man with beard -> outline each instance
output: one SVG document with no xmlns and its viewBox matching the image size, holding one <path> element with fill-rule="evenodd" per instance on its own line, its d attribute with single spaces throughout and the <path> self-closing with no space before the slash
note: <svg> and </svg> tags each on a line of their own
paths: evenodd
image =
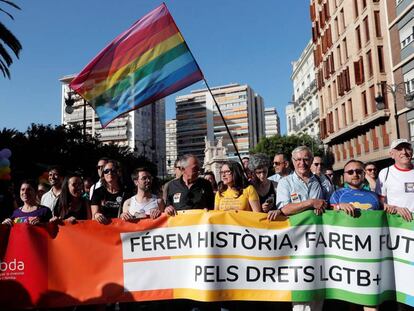
<svg viewBox="0 0 414 311">
<path fill-rule="evenodd" d="M 137 188 L 137 194 L 125 201 L 123 205 L 123 209 L 120 218 L 126 221 L 137 219 L 150 217 L 154 219 L 160 216 L 162 211 L 164 210 L 164 203 L 162 199 L 151 193 L 153 177 L 147 168 L 138 168 L 134 170 L 131 176 L 134 183 Z"/>
<path fill-rule="evenodd" d="M 48 180 L 51 186 L 51 189 L 42 196 L 40 205 L 48 207 L 52 212 L 54 207 L 55 206 L 60 194 L 62 189 L 62 185 L 64 177 L 63 170 L 61 167 L 57 166 L 53 166 L 49 168 L 48 173 Z"/>
<path fill-rule="evenodd" d="M 344 181 L 347 183 L 348 187 L 339 189 L 334 192 L 330 198 L 330 204 L 334 210 L 341 210 L 351 216 L 355 216 L 355 209 L 366 210 L 378 210 L 382 208 L 379 200 L 377 194 L 369 190 L 363 189 L 365 176 L 364 169 L 364 164 L 360 161 L 352 159 L 345 164 L 344 169 Z"/>
</svg>

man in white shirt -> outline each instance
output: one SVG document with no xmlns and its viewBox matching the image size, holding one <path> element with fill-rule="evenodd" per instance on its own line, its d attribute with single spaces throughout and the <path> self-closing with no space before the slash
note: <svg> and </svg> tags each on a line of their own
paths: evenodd
<svg viewBox="0 0 414 311">
<path fill-rule="evenodd" d="M 40 204 L 47 207 L 51 210 L 53 211 L 54 208 L 56 204 L 58 198 L 61 192 L 64 176 L 62 168 L 58 166 L 53 166 L 49 168 L 48 173 L 48 179 L 50 186 L 51 184 L 51 189 L 42 196 Z"/>
<path fill-rule="evenodd" d="M 274 156 L 273 163 L 275 174 L 267 178 L 270 180 L 275 182 L 279 182 L 279 180 L 283 177 L 290 175 L 293 172 L 291 171 L 289 161 L 286 155 L 282 153 L 279 153 Z"/>
<path fill-rule="evenodd" d="M 104 166 L 107 164 L 108 160 L 108 158 L 104 157 L 98 160 L 97 166 L 96 166 L 99 179 L 90 189 L 89 195 L 89 199 L 92 199 L 93 192 L 100 187 L 101 187 L 101 179 Z"/>
<path fill-rule="evenodd" d="M 401 215 L 407 222 L 413 220 L 412 213 L 414 210 L 414 171 L 412 162 L 413 152 L 412 146 L 407 139 L 398 139 L 391 142 L 390 152 L 391 158 L 395 161 L 394 165 L 388 167 L 381 170 L 378 177 L 376 187 L 376 191 L 384 203 L 385 207 L 391 212 Z"/>
</svg>

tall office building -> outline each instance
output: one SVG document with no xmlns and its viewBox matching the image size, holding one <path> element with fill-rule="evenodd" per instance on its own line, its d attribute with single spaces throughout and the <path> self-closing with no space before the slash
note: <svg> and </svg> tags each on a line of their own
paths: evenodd
<svg viewBox="0 0 414 311">
<path fill-rule="evenodd" d="M 387 2 L 387 27 L 390 33 L 391 60 L 392 72 L 392 76 L 389 82 L 395 86 L 396 96 L 396 109 L 397 111 L 400 137 L 407 138 L 414 142 L 414 113 L 413 109 L 414 89 L 414 0 L 398 0 Z M 389 106 L 394 105 L 393 98 L 389 102 Z"/>
<path fill-rule="evenodd" d="M 310 8 L 312 24 L 312 32 L 314 48 L 314 59 L 320 108 L 320 134 L 324 143 L 333 154 L 335 159 L 334 170 L 343 169 L 344 164 L 351 158 L 357 158 L 362 161 L 384 161 L 382 166 L 389 158 L 388 150 L 391 139 L 395 138 L 394 123 L 392 112 L 388 107 L 388 100 L 385 101 L 386 109 L 378 111 L 375 100 L 376 94 L 386 91 L 384 85 L 388 82 L 390 69 L 389 41 L 386 21 L 385 2 L 390 3 L 396 1 L 326 0 L 312 0 Z"/>
<path fill-rule="evenodd" d="M 177 143 L 176 126 L 177 122 L 176 118 L 171 120 L 166 120 L 166 159 L 167 171 L 168 175 L 174 175 L 174 163 L 177 158 L 178 154 L 177 153 Z"/>
<path fill-rule="evenodd" d="M 215 105 L 213 98 L 207 89 L 191 91 L 191 94 L 176 97 L 177 140 L 177 151 L 179 156 L 188 153 L 192 153 L 198 156 L 202 160 L 204 159 L 205 139 L 212 141 L 223 136 L 223 145 L 227 150 L 227 154 L 229 158 L 236 159 L 235 149 L 232 144 L 221 117 Z M 211 90 L 221 110 L 241 156 L 248 155 L 249 149 L 255 147 L 260 138 L 264 136 L 264 103 L 262 97 L 254 92 L 252 88 L 247 85 L 230 84 L 212 88 Z"/>
<path fill-rule="evenodd" d="M 280 134 L 280 121 L 278 113 L 277 114 L 276 108 L 272 107 L 270 108 L 265 108 L 264 112 L 265 124 L 265 137 L 272 137 L 272 136 Z"/>
<path fill-rule="evenodd" d="M 298 134 L 302 133 L 307 134 L 315 138 L 319 138 L 319 105 L 316 85 L 314 64 L 313 55 L 313 43 L 310 41 L 305 48 L 298 60 L 292 62 L 293 71 L 292 74 L 291 79 L 293 83 L 293 91 L 294 89 L 293 101 L 289 104 L 293 105 L 293 113 L 289 114 L 286 114 L 288 127 L 290 124 L 290 134 Z"/>
<path fill-rule="evenodd" d="M 122 146 L 127 146 L 138 156 L 145 156 L 157 165 L 159 176 L 164 176 L 166 172 L 165 161 L 166 163 L 165 118 L 165 99 L 160 100 L 153 104 L 134 110 L 119 117 L 107 125 L 105 129 L 102 128 L 97 115 L 91 106 L 86 104 L 79 96 L 70 94 L 71 93 L 68 85 L 74 77 L 74 75 L 64 77 L 60 80 L 62 84 L 61 107 L 61 124 L 79 124 L 82 128 L 85 119 L 86 132 L 104 143 L 113 143 Z M 72 114 L 67 112 L 65 98 L 73 97 L 75 101 Z"/>
</svg>

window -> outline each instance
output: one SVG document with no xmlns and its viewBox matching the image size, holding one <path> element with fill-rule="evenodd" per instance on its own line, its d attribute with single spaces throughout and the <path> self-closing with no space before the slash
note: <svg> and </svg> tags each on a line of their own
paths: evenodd
<svg viewBox="0 0 414 311">
<path fill-rule="evenodd" d="M 356 62 L 354 62 L 354 66 L 355 82 L 358 85 L 362 84 L 365 80 L 364 79 L 364 70 L 363 61 L 362 57 Z"/>
<path fill-rule="evenodd" d="M 342 117 L 344 126 L 347 126 L 347 120 L 346 109 L 345 104 L 344 102 L 341 106 Z"/>
<path fill-rule="evenodd" d="M 344 12 L 343 8 L 342 10 L 341 8 L 340 15 L 340 19 L 341 23 L 342 31 L 344 31 L 346 27 Z"/>
<path fill-rule="evenodd" d="M 366 17 L 363 21 L 364 25 L 365 35 L 365 40 L 366 38 L 365 42 L 369 42 L 370 41 L 369 26 L 368 18 Z"/>
<path fill-rule="evenodd" d="M 357 50 L 359 51 L 361 48 L 362 46 L 361 39 L 360 29 L 359 25 L 356 29 L 356 33 L 357 45 Z"/>
<path fill-rule="evenodd" d="M 385 71 L 384 59 L 383 50 L 383 46 L 378 46 L 377 50 L 378 52 L 378 59 L 379 71 L 382 73 L 386 72 Z"/>
<path fill-rule="evenodd" d="M 410 135 L 410 141 L 413 141 L 414 139 L 414 119 L 412 119 L 408 121 L 409 125 Z"/>
<path fill-rule="evenodd" d="M 349 99 L 347 103 L 348 109 L 349 122 L 352 123 L 354 122 L 353 113 L 352 99 Z"/>
<path fill-rule="evenodd" d="M 342 42 L 343 42 L 343 49 L 345 57 L 344 56 L 345 61 L 347 61 L 349 56 L 348 53 L 347 45 L 347 41 L 345 37 Z"/>
<path fill-rule="evenodd" d="M 373 75 L 373 70 L 372 59 L 371 50 L 369 50 L 366 54 L 366 60 L 368 67 L 368 77 L 372 77 Z"/>
<path fill-rule="evenodd" d="M 365 117 L 368 113 L 367 103 L 366 92 L 364 92 L 366 91 L 362 92 L 361 96 L 362 104 L 363 114 Z"/>
<path fill-rule="evenodd" d="M 337 55 L 340 66 L 342 66 L 343 63 L 342 62 L 341 52 L 340 45 L 338 45 L 337 48 Z"/>
<path fill-rule="evenodd" d="M 354 0 L 354 15 L 355 19 L 359 16 L 358 7 L 358 1 L 360 0 Z"/>
<path fill-rule="evenodd" d="M 369 98 L 371 109 L 371 113 L 372 113 L 377 111 L 375 99 L 375 89 L 373 84 L 371 87 L 370 85 L 369 92 L 370 96 L 369 97 L 371 98 Z"/>
<path fill-rule="evenodd" d="M 374 17 L 375 27 L 376 37 L 382 37 L 381 28 L 380 16 L 380 12 L 378 11 L 374 11 Z"/>
</svg>

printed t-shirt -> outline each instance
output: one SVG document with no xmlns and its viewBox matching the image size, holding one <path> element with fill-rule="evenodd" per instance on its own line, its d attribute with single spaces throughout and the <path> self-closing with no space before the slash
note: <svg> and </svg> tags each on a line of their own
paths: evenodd
<svg viewBox="0 0 414 311">
<path fill-rule="evenodd" d="M 412 212 L 414 212 L 414 169 L 406 170 L 399 169 L 394 165 L 387 168 L 382 169 L 379 174 L 377 181 L 376 190 L 375 192 L 379 195 L 385 198 L 385 202 L 388 204 L 407 208 Z"/>
<path fill-rule="evenodd" d="M 47 207 L 43 206 L 40 205 L 36 210 L 30 212 L 26 212 L 22 211 L 22 207 L 19 208 L 14 210 L 12 215 L 11 218 L 12 219 L 14 223 L 29 223 L 29 219 L 33 218 L 34 217 L 39 217 L 40 221 L 40 222 L 45 223 L 43 222 L 48 222 L 51 217 L 52 219 L 52 214 L 51 210 Z"/>
<path fill-rule="evenodd" d="M 215 200 L 215 209 L 220 210 L 239 210 L 252 211 L 250 206 L 249 201 L 259 201 L 259 197 L 256 191 L 252 185 L 250 185 L 244 189 L 241 195 L 237 198 L 237 193 L 234 189 L 229 188 L 222 193 L 222 195 L 218 192 L 216 193 Z"/>
<path fill-rule="evenodd" d="M 117 218 L 121 209 L 124 199 L 124 192 L 120 191 L 116 193 L 111 193 L 107 191 L 106 187 L 102 186 L 94 191 L 91 202 L 91 205 L 96 205 L 100 206 L 100 211 L 105 217 L 110 218 Z"/>
<path fill-rule="evenodd" d="M 376 193 L 369 190 L 362 189 L 342 188 L 335 191 L 330 198 L 330 205 L 336 205 L 340 203 L 350 203 L 356 208 L 363 210 L 380 210 L 380 203 L 378 197 Z"/>
</svg>

